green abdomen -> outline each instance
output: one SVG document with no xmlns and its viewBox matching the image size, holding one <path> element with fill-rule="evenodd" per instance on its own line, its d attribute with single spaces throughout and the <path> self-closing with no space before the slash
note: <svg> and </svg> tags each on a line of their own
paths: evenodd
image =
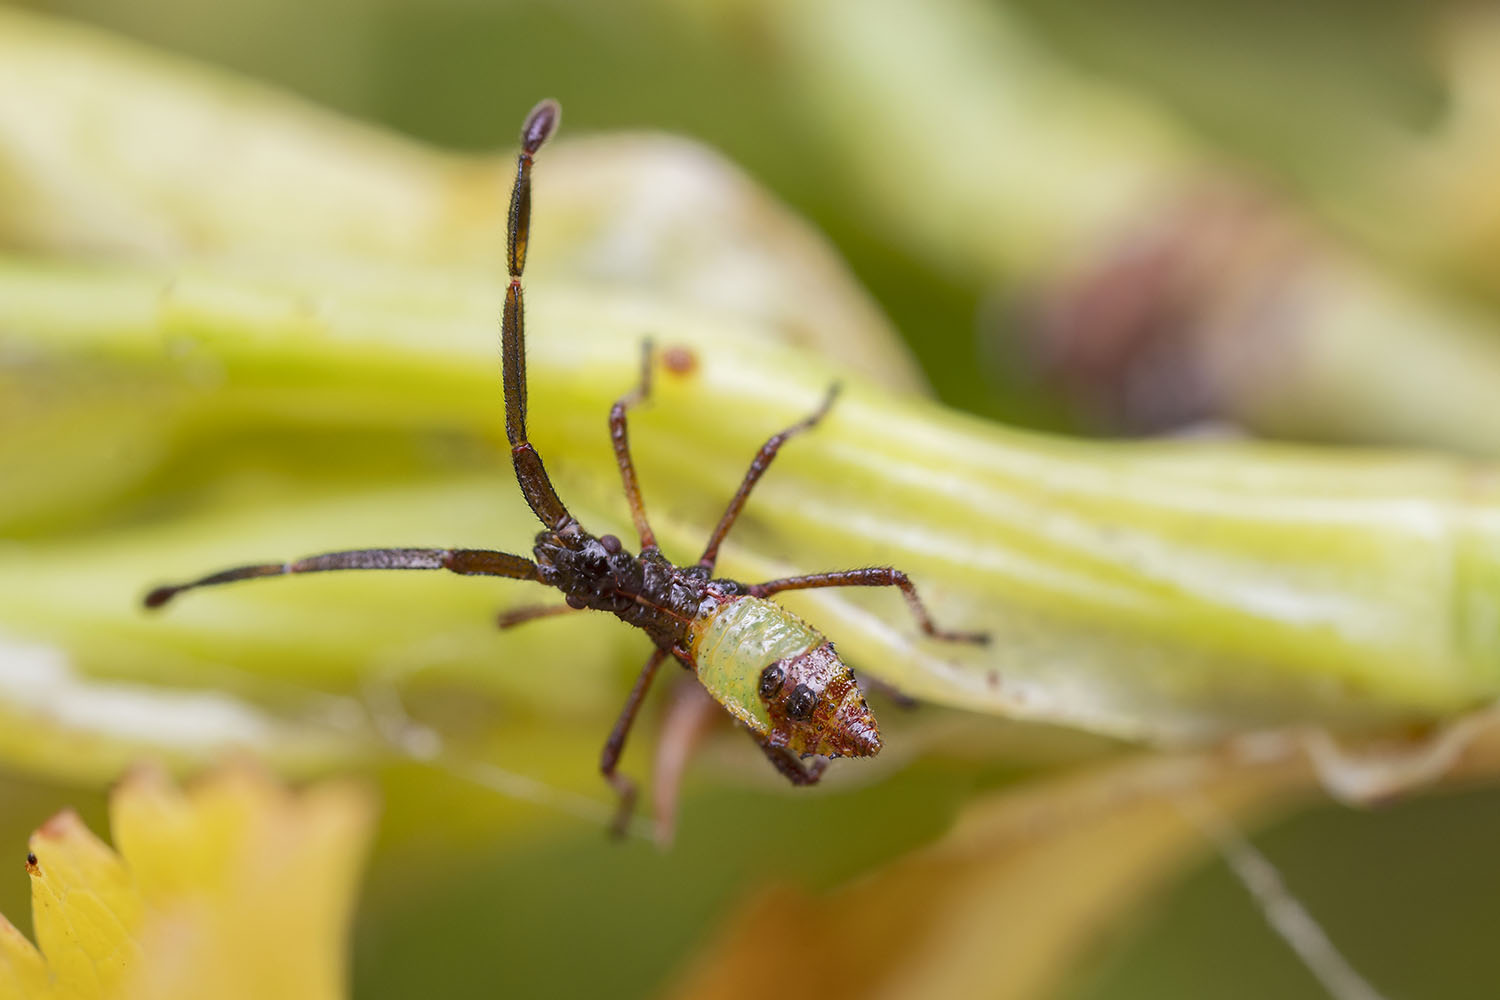
<svg viewBox="0 0 1500 1000">
<path fill-rule="evenodd" d="M 765 667 L 778 660 L 800 654 L 825 641 L 823 636 L 795 615 L 775 603 L 761 598 L 740 597 L 695 620 L 689 631 L 689 649 L 694 659 L 698 679 L 710 694 L 744 724 L 763 736 L 770 731 L 771 721 L 758 694 L 760 676 Z"/>
</svg>

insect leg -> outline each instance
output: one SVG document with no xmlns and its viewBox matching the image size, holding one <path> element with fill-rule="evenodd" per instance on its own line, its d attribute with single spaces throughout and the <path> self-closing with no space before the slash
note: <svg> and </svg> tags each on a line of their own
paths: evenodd
<svg viewBox="0 0 1500 1000">
<path fill-rule="evenodd" d="M 697 680 L 684 676 L 675 686 L 659 729 L 652 780 L 652 809 L 654 820 L 654 838 L 660 847 L 670 846 L 674 836 L 680 794 L 684 772 L 702 740 L 715 725 L 727 721 L 728 716 Z"/>
<path fill-rule="evenodd" d="M 715 565 L 720 546 L 743 508 L 751 491 L 765 472 L 781 447 L 787 439 L 816 425 L 830 409 L 839 391 L 839 385 L 835 383 L 830 387 L 822 404 L 811 415 L 768 439 L 754 458 L 745 476 L 711 536 L 697 565 L 710 569 Z"/>
<path fill-rule="evenodd" d="M 144 598 L 145 607 L 158 608 L 183 591 L 261 577 L 342 570 L 445 570 L 465 575 L 486 575 L 538 581 L 538 567 L 530 560 L 520 556 L 491 550 L 393 548 L 340 551 L 308 557 L 294 562 L 248 565 L 226 569 L 186 583 L 157 587 Z"/>
<path fill-rule="evenodd" d="M 937 628 L 908 577 L 902 571 L 887 567 L 814 574 L 780 579 L 750 586 L 749 593 L 756 597 L 764 597 L 784 591 L 793 590 L 864 586 L 868 587 L 885 586 L 899 586 L 924 634 L 945 641 L 965 642 L 982 645 L 988 643 L 990 637 L 985 633 L 947 631 Z"/>
<path fill-rule="evenodd" d="M 540 455 L 529 441 L 526 428 L 527 382 L 525 366 L 524 305 L 520 281 L 528 248 L 531 207 L 531 173 L 534 155 L 557 127 L 560 111 L 555 101 L 544 100 L 531 111 L 523 126 L 517 172 L 508 214 L 508 259 L 509 281 L 502 318 L 502 360 L 507 432 L 517 481 L 530 507 L 547 528 L 557 531 L 576 522 L 558 496 L 544 468 Z"/>
<path fill-rule="evenodd" d="M 819 783 L 828 763 L 827 759 L 819 757 L 804 767 L 795 754 L 783 747 L 774 748 L 757 738 L 757 743 L 775 768 L 793 784 L 799 786 L 810 786 Z"/>
<path fill-rule="evenodd" d="M 866 674 L 861 674 L 857 682 L 866 690 L 877 691 L 890 700 L 899 708 L 905 710 L 913 709 L 919 705 L 918 699 L 904 692 L 888 682 L 870 676 Z"/>
<path fill-rule="evenodd" d="M 499 612 L 496 619 L 498 628 L 505 630 L 536 620 L 571 613 L 577 610 L 568 605 L 527 605 L 509 609 Z"/>
<path fill-rule="evenodd" d="M 633 810 L 636 797 L 636 785 L 629 777 L 618 773 L 616 769 L 627 738 L 645 694 L 659 667 L 668 654 L 666 650 L 656 649 L 647 661 L 636 681 L 601 753 L 601 772 L 619 796 L 618 809 L 610 831 L 616 836 L 623 835 Z"/>
<path fill-rule="evenodd" d="M 641 378 L 637 387 L 617 401 L 611 409 L 609 421 L 612 444 L 621 475 L 624 490 L 639 537 L 642 550 L 658 548 L 647 518 L 629 448 L 626 413 L 628 408 L 647 399 L 650 395 L 653 348 L 649 339 L 642 344 L 642 359 Z"/>
</svg>

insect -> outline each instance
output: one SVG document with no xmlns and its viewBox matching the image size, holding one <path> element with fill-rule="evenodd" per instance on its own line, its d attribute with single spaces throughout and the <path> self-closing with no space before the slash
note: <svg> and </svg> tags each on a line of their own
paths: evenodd
<svg viewBox="0 0 1500 1000">
<path fill-rule="evenodd" d="M 532 581 L 560 589 L 569 609 L 603 610 L 644 631 L 655 647 L 635 682 L 604 747 L 600 770 L 619 796 L 614 830 L 621 831 L 633 810 L 636 788 L 617 768 L 629 731 L 657 670 L 670 655 L 691 671 L 709 694 L 750 732 L 771 763 L 794 785 L 815 785 L 831 757 L 871 757 L 882 748 L 877 723 L 851 671 L 821 633 L 768 598 L 783 591 L 838 587 L 899 587 L 925 635 L 942 640 L 983 644 L 987 636 L 937 629 L 907 575 L 893 568 L 868 568 L 791 577 L 753 584 L 713 577 L 721 546 L 755 486 L 787 439 L 813 428 L 829 412 L 838 392 L 835 384 L 814 413 L 769 438 L 756 455 L 696 563 L 679 567 L 660 552 L 641 498 L 627 437 L 627 411 L 651 394 L 652 349 L 645 344 L 639 384 L 614 404 L 609 417 L 611 440 L 640 546 L 638 554 L 627 552 L 618 536 L 590 534 L 570 513 L 550 482 L 540 454 L 528 439 L 522 276 L 529 242 L 532 160 L 559 124 L 560 106 L 544 99 L 525 118 L 508 217 L 508 283 L 502 317 L 502 361 L 506 426 L 516 478 L 526 501 L 544 527 L 536 537 L 531 558 L 494 550 L 463 548 L 381 548 L 331 552 L 294 561 L 232 567 L 189 582 L 158 587 L 143 599 L 147 608 L 159 608 L 186 590 L 263 577 L 342 570 L 431 570 Z M 501 615 L 506 628 L 567 609 L 537 606 Z"/>
</svg>

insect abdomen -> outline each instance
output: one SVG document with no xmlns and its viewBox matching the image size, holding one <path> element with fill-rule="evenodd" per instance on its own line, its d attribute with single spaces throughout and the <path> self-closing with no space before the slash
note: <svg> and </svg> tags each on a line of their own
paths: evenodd
<svg viewBox="0 0 1500 1000">
<path fill-rule="evenodd" d="M 761 673 L 770 663 L 800 654 L 826 641 L 822 635 L 791 612 L 767 599 L 740 596 L 697 618 L 689 630 L 689 645 L 699 680 L 710 694 L 744 724 L 763 736 L 770 731 L 772 722 L 757 692 Z"/>
</svg>

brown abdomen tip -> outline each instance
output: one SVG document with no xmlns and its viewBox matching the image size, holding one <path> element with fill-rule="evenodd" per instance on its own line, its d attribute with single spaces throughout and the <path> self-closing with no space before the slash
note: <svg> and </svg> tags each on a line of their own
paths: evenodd
<svg viewBox="0 0 1500 1000">
<path fill-rule="evenodd" d="M 556 129 L 560 120 L 560 106 L 555 100 L 548 98 L 539 102 L 527 116 L 521 132 L 522 147 L 527 154 L 534 154 L 553 133 Z"/>
</svg>

